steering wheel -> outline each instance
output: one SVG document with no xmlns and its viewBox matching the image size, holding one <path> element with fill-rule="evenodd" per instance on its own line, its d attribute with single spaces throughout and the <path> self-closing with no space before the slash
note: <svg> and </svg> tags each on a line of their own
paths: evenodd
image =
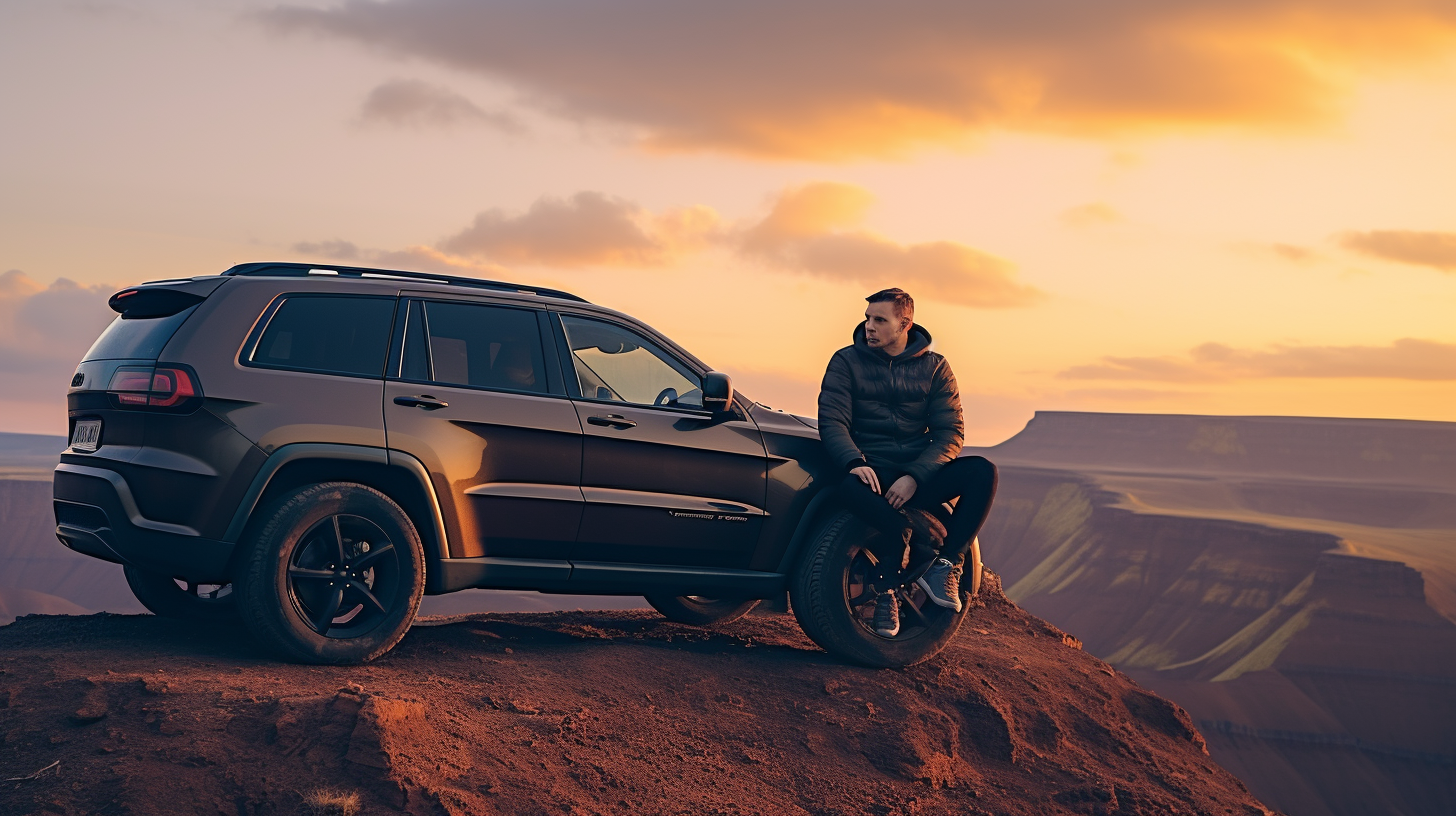
<svg viewBox="0 0 1456 816">
<path fill-rule="evenodd" d="M 675 388 L 667 387 L 662 390 L 653 401 L 653 406 L 667 406 L 675 403 L 678 399 L 678 395 Z"/>
</svg>

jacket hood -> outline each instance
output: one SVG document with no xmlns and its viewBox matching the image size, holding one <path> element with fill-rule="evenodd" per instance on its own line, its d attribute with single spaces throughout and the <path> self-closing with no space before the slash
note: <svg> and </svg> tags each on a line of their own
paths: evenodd
<svg viewBox="0 0 1456 816">
<path fill-rule="evenodd" d="M 855 348 L 862 352 L 882 361 L 899 360 L 905 360 L 918 357 L 928 352 L 933 339 L 929 332 L 919 324 L 912 324 L 906 348 L 900 355 L 892 357 L 882 350 L 868 346 L 865 334 L 865 321 L 861 321 L 856 327 L 853 333 L 853 344 Z"/>
</svg>

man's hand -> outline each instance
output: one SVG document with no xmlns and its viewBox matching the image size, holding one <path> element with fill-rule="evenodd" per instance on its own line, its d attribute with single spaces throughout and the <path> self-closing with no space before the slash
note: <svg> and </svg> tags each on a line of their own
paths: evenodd
<svg viewBox="0 0 1456 816">
<path fill-rule="evenodd" d="M 864 466 L 851 469 L 850 473 L 856 476 L 868 486 L 877 494 L 882 493 L 877 475 L 872 467 Z"/>
<path fill-rule="evenodd" d="M 885 495 L 886 499 L 893 508 L 900 509 L 914 494 L 917 488 L 917 483 L 911 476 L 905 475 L 896 480 Z"/>
</svg>

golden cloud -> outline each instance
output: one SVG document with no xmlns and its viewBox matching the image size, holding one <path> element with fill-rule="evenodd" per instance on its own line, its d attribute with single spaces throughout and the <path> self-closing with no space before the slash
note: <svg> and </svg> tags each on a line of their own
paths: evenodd
<svg viewBox="0 0 1456 816">
<path fill-rule="evenodd" d="M 782 190 L 763 219 L 727 226 L 712 207 L 698 205 L 653 212 L 629 200 L 587 190 L 566 198 L 542 197 L 522 213 L 495 209 L 478 214 L 471 225 L 433 245 L 390 251 L 364 249 L 342 240 L 296 243 L 293 250 L 318 259 L 445 272 L 509 276 L 511 265 L 565 269 L 601 267 L 671 267 L 699 253 L 719 251 L 774 269 L 878 289 L 893 286 L 911 289 L 917 296 L 976 308 L 1028 307 L 1046 298 L 1042 290 L 1017 282 L 1013 263 L 955 241 L 902 244 L 861 227 L 874 196 L 860 187 L 830 182 L 818 182 Z"/>
<path fill-rule="evenodd" d="M 1446 58 L 1456 37 L 1456 7 L 1447 0 L 1198 0 L 1172 3 L 1161 0 L 1060 0 L 1023 4 L 974 0 L 921 0 L 897 4 L 841 1 L 694 3 L 659 0 L 561 4 L 518 0 L 398 0 L 386 3 L 351 0 L 333 8 L 283 7 L 261 15 L 275 29 L 354 40 L 397 56 L 420 58 L 505 81 L 536 107 L 569 117 L 622 123 L 639 128 L 645 145 L 662 150 L 716 150 L 773 158 L 828 160 L 893 155 L 922 145 L 956 143 L 992 128 L 1094 134 L 1150 127 L 1306 124 L 1335 114 L 1357 77 Z"/>
<path fill-rule="evenodd" d="M 740 254 L 767 264 L 828 279 L 859 284 L 871 290 L 897 285 L 919 296 L 972 307 L 997 308 L 1030 306 L 1046 297 L 1039 289 L 1016 282 L 1013 263 L 959 243 L 947 241 L 902 244 L 858 227 L 873 198 L 867 191 L 850 185 L 820 182 L 783 191 L 765 219 L 739 233 L 735 239 Z"/>
<path fill-rule="evenodd" d="M 1299 346 L 1277 345 L 1268 350 L 1236 349 L 1223 344 L 1207 343 L 1192 349 L 1187 357 L 1105 357 L 1098 363 L 1070 367 L 1058 373 L 1057 377 L 1067 379 L 1116 380 L 1174 382 L 1213 382 L 1252 378 L 1369 378 L 1438 381 L 1456 380 L 1456 344 L 1411 338 L 1395 340 L 1390 346 Z"/>
<path fill-rule="evenodd" d="M 472 225 L 439 243 L 438 248 L 453 255 L 487 259 L 494 263 L 549 266 L 561 268 L 589 266 L 660 266 L 672 262 L 685 253 L 700 250 L 713 240 L 718 228 L 718 216 L 711 208 L 699 206 L 653 214 L 634 202 L 586 190 L 566 199 L 543 197 L 522 214 L 512 214 L 496 209 L 479 214 Z"/>
<path fill-rule="evenodd" d="M 1384 260 L 1432 268 L 1444 272 L 1456 272 L 1456 233 L 1400 230 L 1376 230 L 1364 232 L 1354 231 L 1346 232 L 1337 237 L 1342 248 Z"/>
</svg>

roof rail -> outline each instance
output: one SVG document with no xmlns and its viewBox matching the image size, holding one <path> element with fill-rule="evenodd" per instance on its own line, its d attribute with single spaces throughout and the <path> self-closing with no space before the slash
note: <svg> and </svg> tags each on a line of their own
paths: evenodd
<svg viewBox="0 0 1456 816">
<path fill-rule="evenodd" d="M 341 277 L 398 279 L 430 283 L 439 283 L 517 293 L 533 294 L 586 303 L 586 299 L 561 290 L 467 277 L 407 271 L 346 266 L 311 264 L 289 262 L 256 262 L 236 265 L 220 274 L 227 276 L 264 276 L 299 277 L 336 275 Z"/>
</svg>

